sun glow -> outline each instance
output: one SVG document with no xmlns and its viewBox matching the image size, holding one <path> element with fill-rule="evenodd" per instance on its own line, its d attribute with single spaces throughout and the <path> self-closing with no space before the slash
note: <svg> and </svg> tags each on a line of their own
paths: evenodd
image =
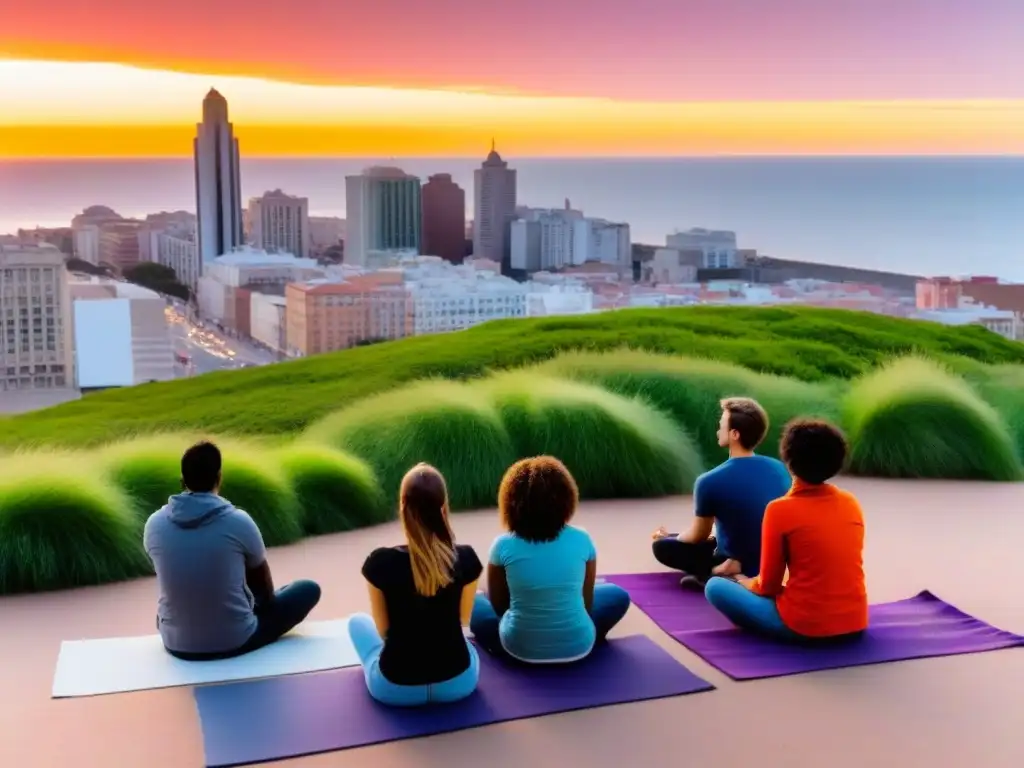
<svg viewBox="0 0 1024 768">
<path fill-rule="evenodd" d="M 415 89 L 305 85 L 250 77 L 190 74 L 115 64 L 14 60 L 0 60 L 0 157 L 188 156 L 202 97 L 213 86 L 229 99 L 232 119 L 247 155 L 477 155 L 494 135 L 508 153 L 540 155 L 785 154 L 987 154 L 1024 152 L 1024 100 L 988 101 L 796 102 L 646 102 Z"/>
</svg>

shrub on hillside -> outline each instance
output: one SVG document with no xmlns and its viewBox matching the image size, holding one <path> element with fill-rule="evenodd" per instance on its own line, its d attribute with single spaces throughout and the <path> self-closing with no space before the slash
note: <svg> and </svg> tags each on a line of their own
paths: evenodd
<svg viewBox="0 0 1024 768">
<path fill-rule="evenodd" d="M 121 491 L 95 473 L 89 465 L 69 457 L 42 454 L 6 455 L 0 473 L 0 595 L 69 588 L 129 579 L 151 573 L 151 565 L 142 548 L 140 525 L 131 512 L 130 504 Z"/>
<path fill-rule="evenodd" d="M 906 357 L 852 384 L 843 404 L 843 421 L 852 445 L 850 470 L 856 474 L 905 478 L 979 479 L 1009 481 L 1021 479 L 1022 471 L 1018 451 L 1006 425 L 995 410 L 981 399 L 964 380 L 954 376 L 934 362 Z"/>
<path fill-rule="evenodd" d="M 835 415 L 838 386 L 831 384 L 818 384 L 753 372 L 735 365 L 715 361 L 660 355 L 624 349 L 605 353 L 568 353 L 537 367 L 540 372 L 597 384 L 612 392 L 631 397 L 640 397 L 669 414 L 675 422 L 692 436 L 707 466 L 713 466 L 725 459 L 725 453 L 717 444 L 717 431 L 721 414 L 720 401 L 729 396 L 744 396 L 756 398 L 769 413 L 770 429 L 758 452 L 777 458 L 781 431 L 786 422 L 797 416 L 831 417 Z"/>
<path fill-rule="evenodd" d="M 515 459 L 511 442 L 498 414 L 485 395 L 467 385 L 445 381 L 432 380 L 420 382 L 369 398 L 328 416 L 307 431 L 307 439 L 324 443 L 349 452 L 365 460 L 374 470 L 393 508 L 402 476 L 418 462 L 427 462 L 438 468 L 446 476 L 452 509 L 464 509 L 494 506 L 502 474 Z"/>
<path fill-rule="evenodd" d="M 360 459 L 325 446 L 310 444 L 294 444 L 277 451 L 276 457 L 299 502 L 303 530 L 308 536 L 346 531 L 383 522 L 391 516 L 383 492 L 372 469 Z"/>
<path fill-rule="evenodd" d="M 639 399 L 623 397 L 598 387 L 561 379 L 540 377 L 534 371 L 500 375 L 476 384 L 492 398 L 513 444 L 517 458 L 550 455 L 560 459 L 574 475 L 583 499 L 645 497 L 691 492 L 694 481 L 703 469 L 701 457 L 689 436 L 666 415 Z"/>
<path fill-rule="evenodd" d="M 272 546 L 294 542 L 303 536 L 296 498 L 280 467 L 276 466 L 270 453 L 254 444 L 218 437 L 215 441 L 223 451 L 223 483 L 220 495 L 250 514 L 260 528 L 266 544 Z M 142 520 L 167 503 L 169 497 L 182 491 L 180 468 L 181 455 L 196 438 L 177 435 L 163 435 L 115 444 L 101 453 L 102 463 L 110 478 L 132 498 L 135 514 Z"/>
<path fill-rule="evenodd" d="M 1024 458 L 1024 366 L 1002 365 L 987 367 L 966 374 L 968 380 L 983 399 L 996 410 L 1014 439 L 1020 453 Z"/>
</svg>

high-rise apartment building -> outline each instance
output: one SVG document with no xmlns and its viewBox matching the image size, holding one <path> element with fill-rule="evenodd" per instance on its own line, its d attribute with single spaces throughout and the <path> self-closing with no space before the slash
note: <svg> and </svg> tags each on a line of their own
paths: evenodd
<svg viewBox="0 0 1024 768">
<path fill-rule="evenodd" d="M 370 252 L 419 250 L 421 245 L 422 212 L 420 179 L 397 168 L 378 166 L 369 168 L 360 175 L 346 177 L 346 225 L 345 260 L 347 264 L 366 266 Z"/>
<path fill-rule="evenodd" d="M 262 197 L 250 198 L 246 218 L 246 226 L 247 242 L 256 248 L 271 252 L 282 252 L 305 258 L 310 255 L 310 230 L 308 198 L 288 195 L 279 189 L 265 193 Z"/>
<path fill-rule="evenodd" d="M 68 277 L 63 254 L 57 248 L 47 245 L 0 245 L 0 391 L 72 389 L 75 379 Z"/>
<path fill-rule="evenodd" d="M 454 182 L 449 174 L 431 175 L 422 189 L 422 253 L 438 257 L 455 264 L 461 263 L 465 255 L 465 233 L 466 227 L 465 204 L 465 191 Z"/>
<path fill-rule="evenodd" d="M 228 117 L 228 105 L 226 99 L 212 88 L 203 101 L 203 121 L 197 127 L 197 135 L 194 141 L 194 156 L 196 187 L 197 233 L 197 249 L 201 267 L 242 244 L 243 238 L 239 145 L 233 133 L 233 126 Z"/>
<path fill-rule="evenodd" d="M 509 226 L 515 216 L 517 193 L 517 173 L 499 156 L 492 143 L 492 149 L 480 168 L 474 171 L 474 206 L 473 251 L 475 257 L 489 259 L 500 263 L 507 269 L 509 262 Z"/>
</svg>

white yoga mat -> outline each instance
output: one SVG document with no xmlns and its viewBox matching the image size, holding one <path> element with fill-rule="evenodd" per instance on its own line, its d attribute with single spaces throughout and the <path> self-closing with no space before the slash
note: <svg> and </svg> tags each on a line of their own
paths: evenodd
<svg viewBox="0 0 1024 768">
<path fill-rule="evenodd" d="M 166 652 L 158 635 L 72 641 L 64 641 L 61 646 L 52 689 L 52 698 L 69 698 L 184 686 L 191 686 L 320 671 L 358 665 L 359 660 L 349 637 L 347 619 L 305 623 L 273 644 L 242 656 L 224 660 L 195 662 L 177 659 Z"/>
</svg>

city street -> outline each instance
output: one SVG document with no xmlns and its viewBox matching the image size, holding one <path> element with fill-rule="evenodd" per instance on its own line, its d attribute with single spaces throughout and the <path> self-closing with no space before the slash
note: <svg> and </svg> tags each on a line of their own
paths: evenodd
<svg viewBox="0 0 1024 768">
<path fill-rule="evenodd" d="M 215 330 L 192 322 L 186 315 L 181 305 L 169 305 L 165 311 L 175 353 L 178 358 L 180 376 L 192 376 L 215 371 L 265 365 L 276 361 L 274 354 L 242 340 L 230 338 Z"/>
</svg>

